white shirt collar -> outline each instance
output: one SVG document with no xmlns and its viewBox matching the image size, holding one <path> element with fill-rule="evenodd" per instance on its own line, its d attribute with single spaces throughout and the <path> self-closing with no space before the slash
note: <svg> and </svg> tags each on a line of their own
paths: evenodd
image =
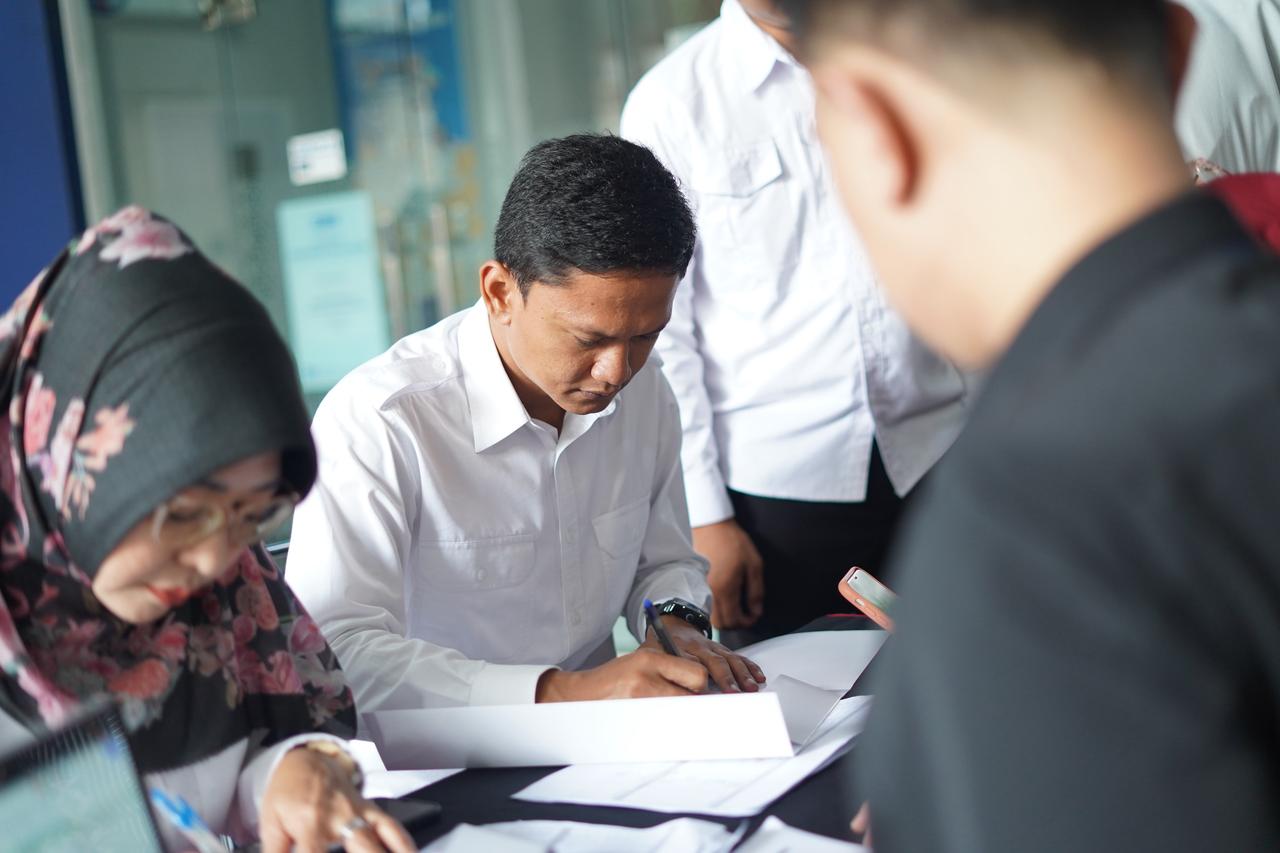
<svg viewBox="0 0 1280 853">
<path fill-rule="evenodd" d="M 533 421 L 519 397 L 504 366 L 493 338 L 485 305 L 481 300 L 470 311 L 458 328 L 458 350 L 462 376 L 468 402 L 475 452 L 483 452 Z M 560 444 L 566 445 L 582 435 L 599 419 L 612 414 L 617 408 L 618 400 L 616 396 L 603 411 L 589 415 L 567 413 L 560 434 Z"/>
<path fill-rule="evenodd" d="M 487 311 L 483 302 L 478 302 L 458 328 L 458 350 L 462 376 L 468 402 L 475 452 L 482 452 L 529 423 L 530 417 L 513 386 L 503 364 L 490 330 Z"/>
<path fill-rule="evenodd" d="M 742 80 L 746 91 L 755 91 L 767 80 L 776 65 L 782 63 L 799 68 L 796 59 L 773 38 L 756 25 L 737 0 L 723 0 L 720 16 L 730 35 L 729 41 L 739 50 L 738 55 L 742 71 Z"/>
</svg>

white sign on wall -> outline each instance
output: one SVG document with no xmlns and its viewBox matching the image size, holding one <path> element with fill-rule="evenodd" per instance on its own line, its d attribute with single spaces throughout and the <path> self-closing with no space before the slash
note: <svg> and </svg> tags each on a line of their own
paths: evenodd
<svg viewBox="0 0 1280 853">
<path fill-rule="evenodd" d="M 294 136 L 287 141 L 287 157 L 291 182 L 296 186 L 338 180 L 348 175 L 343 133 L 337 128 Z"/>
<path fill-rule="evenodd" d="M 372 202 L 366 192 L 348 192 L 284 201 L 277 213 L 291 339 L 303 385 L 306 391 L 325 392 L 351 369 L 388 348 L 389 328 L 384 288 L 382 284 Z"/>
</svg>

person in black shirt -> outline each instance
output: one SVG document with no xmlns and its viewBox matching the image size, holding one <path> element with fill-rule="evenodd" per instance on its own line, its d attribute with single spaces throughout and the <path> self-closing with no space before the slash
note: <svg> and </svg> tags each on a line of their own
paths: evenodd
<svg viewBox="0 0 1280 853">
<path fill-rule="evenodd" d="M 1280 442 L 1280 273 L 1218 199 L 1191 189 L 1170 124 L 1178 61 L 1166 11 L 1158 0 L 812 0 L 792 6 L 818 94 L 817 120 L 837 184 L 893 302 L 923 339 L 959 363 L 991 372 L 965 432 L 935 473 L 897 541 L 898 631 L 877 663 L 876 704 L 854 758 L 860 793 L 869 800 L 877 853 L 1280 850 Z"/>
</svg>

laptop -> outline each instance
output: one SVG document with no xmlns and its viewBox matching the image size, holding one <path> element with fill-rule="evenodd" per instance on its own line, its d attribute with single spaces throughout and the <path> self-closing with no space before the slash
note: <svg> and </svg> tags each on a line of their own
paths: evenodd
<svg viewBox="0 0 1280 853">
<path fill-rule="evenodd" d="M 0 760 L 0 848 L 17 853 L 60 853 L 64 851 L 164 851 L 145 791 L 116 712 L 110 705 L 90 711 L 60 730 L 42 736 Z"/>
</svg>

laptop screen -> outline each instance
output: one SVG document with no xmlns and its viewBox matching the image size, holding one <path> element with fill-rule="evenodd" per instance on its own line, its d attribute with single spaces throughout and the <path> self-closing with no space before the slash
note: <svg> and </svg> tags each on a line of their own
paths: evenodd
<svg viewBox="0 0 1280 853">
<path fill-rule="evenodd" d="M 0 760 L 0 825 L 3 829 L 3 848 L 15 851 L 153 851 L 162 850 L 144 791 L 122 730 L 113 710 L 99 711 Z"/>
</svg>

